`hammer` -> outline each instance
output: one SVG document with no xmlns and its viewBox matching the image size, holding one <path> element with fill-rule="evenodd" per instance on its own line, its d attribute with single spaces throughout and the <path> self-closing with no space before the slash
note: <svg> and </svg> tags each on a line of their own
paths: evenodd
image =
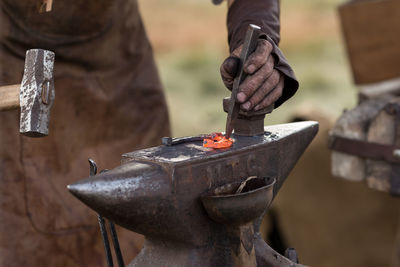
<svg viewBox="0 0 400 267">
<path fill-rule="evenodd" d="M 26 52 L 24 72 L 21 84 L 9 85 L 0 87 L 0 111 L 16 109 L 20 108 L 20 133 L 27 136 L 34 137 L 48 136 L 48 127 L 50 115 L 50 110 L 53 104 L 55 96 L 53 73 L 55 54 L 50 51 L 39 49 L 31 49 Z"/>
</svg>

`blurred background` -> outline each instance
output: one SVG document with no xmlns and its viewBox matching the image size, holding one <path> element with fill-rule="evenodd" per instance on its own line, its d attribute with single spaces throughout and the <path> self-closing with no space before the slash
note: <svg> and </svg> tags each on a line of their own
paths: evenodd
<svg viewBox="0 0 400 267">
<path fill-rule="evenodd" d="M 229 95 L 220 78 L 219 66 L 228 55 L 226 23 L 227 3 L 216 6 L 212 5 L 210 0 L 138 0 L 147 31 L 153 45 L 161 77 L 166 91 L 172 123 L 173 136 L 181 136 L 220 131 L 225 127 L 226 116 L 222 109 L 222 98 Z M 294 98 L 268 116 L 265 123 L 272 124 L 284 122 L 298 110 L 313 108 L 336 117 L 340 114 L 343 108 L 352 107 L 356 101 L 356 92 L 353 87 L 350 73 L 341 39 L 340 26 L 335 8 L 342 2 L 338 0 L 304 0 L 288 1 L 282 0 L 281 5 L 281 48 L 295 71 L 300 82 L 300 89 Z"/>
<path fill-rule="evenodd" d="M 328 133 L 343 110 L 355 107 L 357 100 L 357 90 L 352 77 L 343 41 L 337 8 L 344 0 L 281 0 L 281 41 L 280 46 L 294 70 L 300 83 L 300 88 L 295 96 L 271 114 L 266 117 L 265 124 L 285 123 L 297 119 L 311 119 L 320 122 L 319 133 L 289 176 L 264 220 L 262 228 L 265 239 L 277 241 L 272 246 L 280 252 L 287 247 L 295 247 L 302 264 L 319 267 L 356 266 L 364 267 L 391 266 L 397 257 L 394 249 L 399 218 L 398 209 L 399 200 L 387 194 L 370 189 L 363 183 L 355 183 L 332 177 L 330 170 L 330 151 L 327 146 Z M 222 98 L 230 95 L 220 79 L 219 66 L 228 55 L 226 23 L 227 3 L 215 7 L 209 0 L 138 0 L 148 34 L 152 42 L 162 81 L 166 92 L 174 137 L 224 130 L 226 115 L 222 110 Z"/>
<path fill-rule="evenodd" d="M 350 69 L 342 36 L 337 7 L 347 0 L 281 0 L 281 48 L 295 72 L 300 83 L 297 94 L 265 119 L 265 125 L 302 120 L 315 120 L 319 122 L 319 132 L 285 182 L 263 221 L 261 228 L 263 236 L 274 249 L 281 253 L 288 247 L 296 248 L 301 263 L 312 267 L 400 267 L 400 223 L 399 209 L 400 199 L 367 187 L 364 182 L 355 183 L 331 176 L 331 152 L 328 148 L 328 133 L 344 109 L 350 109 L 356 106 L 357 92 Z M 176 137 L 224 131 L 227 117 L 222 108 L 222 99 L 230 94 L 221 81 L 219 69 L 221 64 L 228 55 L 226 22 L 227 2 L 215 7 L 210 0 L 138 0 L 141 12 L 149 38 L 154 49 L 156 61 L 167 99 L 172 129 L 172 136 Z M 93 153 L 105 161 L 112 156 L 101 151 L 100 147 L 93 150 L 88 148 L 85 153 Z M 46 150 L 59 152 L 64 156 L 61 149 L 44 149 L 44 167 L 48 170 Z M 32 165 L 19 160 L 22 172 L 25 164 L 39 173 L 34 167 L 35 158 L 31 156 Z M 83 161 L 79 158 L 68 158 L 72 153 L 66 153 L 67 159 L 72 160 L 71 166 Z M 68 171 L 79 173 L 84 169 L 63 168 L 60 175 Z M 54 164 L 56 170 L 62 166 L 55 156 Z M 368 16 L 368 33 L 373 31 L 369 28 L 373 23 Z M 46 196 L 42 203 L 54 203 Z M 52 189 L 57 180 L 50 179 Z M 383 2 L 383 0 L 370 0 L 367 2 Z M 24 211 L 26 203 L 20 201 Z M 18 202 L 11 201 L 10 208 Z M 26 193 L 26 185 L 20 187 Z M 68 175 L 77 178 L 83 175 Z M 37 183 L 44 181 L 32 179 Z M 386 50 L 379 46 L 377 50 Z M 377 69 L 367 68 L 372 72 Z M 66 184 L 60 184 L 64 189 Z"/>
</svg>

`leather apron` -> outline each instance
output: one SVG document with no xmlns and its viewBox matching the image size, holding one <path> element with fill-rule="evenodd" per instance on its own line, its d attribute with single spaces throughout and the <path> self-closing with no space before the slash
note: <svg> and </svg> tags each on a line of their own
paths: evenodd
<svg viewBox="0 0 400 267">
<path fill-rule="evenodd" d="M 39 14 L 37 5 L 39 1 L 25 0 L 1 0 L 0 21 L 0 85 L 20 83 L 22 79 L 25 51 L 32 48 L 40 48 L 54 51 L 56 55 L 55 66 L 55 102 L 52 106 L 48 137 L 40 138 L 23 137 L 19 133 L 19 111 L 0 112 L 0 266 L 12 267 L 17 266 L 105 266 L 105 257 L 97 222 L 96 214 L 73 197 L 66 189 L 67 185 L 88 176 L 89 171 L 88 158 L 94 159 L 98 164 L 99 170 L 119 166 L 122 153 L 159 144 L 161 136 L 170 135 L 167 109 L 152 53 L 140 16 L 136 0 L 99 1 L 95 0 L 55 0 L 52 12 Z M 142 237 L 124 230 L 119 236 L 126 264 L 130 261 L 141 248 Z"/>
</svg>

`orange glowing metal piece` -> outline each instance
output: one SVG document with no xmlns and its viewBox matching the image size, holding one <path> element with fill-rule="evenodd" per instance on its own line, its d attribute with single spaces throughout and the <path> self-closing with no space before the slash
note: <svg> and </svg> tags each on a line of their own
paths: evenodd
<svg viewBox="0 0 400 267">
<path fill-rule="evenodd" d="M 222 133 L 214 133 L 209 137 L 211 138 L 205 138 L 203 141 L 203 147 L 214 148 L 220 149 L 224 148 L 228 148 L 232 146 L 233 142 L 233 139 L 231 138 L 227 139 Z"/>
</svg>

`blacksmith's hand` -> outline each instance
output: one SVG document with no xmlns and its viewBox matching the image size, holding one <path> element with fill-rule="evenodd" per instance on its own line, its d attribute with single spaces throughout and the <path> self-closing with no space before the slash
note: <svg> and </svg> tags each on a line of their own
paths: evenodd
<svg viewBox="0 0 400 267">
<path fill-rule="evenodd" d="M 284 76 L 281 72 L 274 68 L 275 63 L 275 59 L 271 52 L 273 48 L 272 44 L 268 41 L 264 39 L 259 39 L 256 50 L 250 55 L 244 64 L 243 69 L 247 76 L 240 86 L 237 96 L 236 95 L 237 102 L 241 103 L 241 109 L 248 111 L 252 110 L 256 111 L 264 108 L 272 104 L 281 97 L 284 86 Z M 232 90 L 233 83 L 234 79 L 238 74 L 239 58 L 242 47 L 242 45 L 232 52 L 231 56 L 226 59 L 221 66 L 220 70 L 223 82 L 228 89 Z"/>
</svg>

